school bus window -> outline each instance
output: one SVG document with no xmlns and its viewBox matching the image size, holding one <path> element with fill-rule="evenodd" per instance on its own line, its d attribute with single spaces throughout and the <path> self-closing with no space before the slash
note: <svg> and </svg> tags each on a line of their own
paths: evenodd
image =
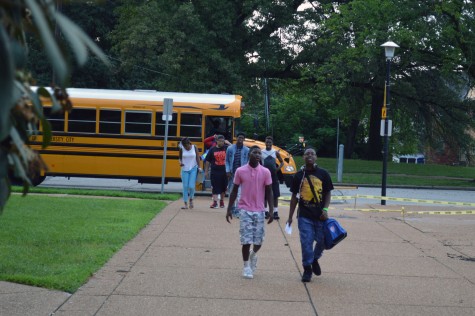
<svg viewBox="0 0 475 316">
<path fill-rule="evenodd" d="M 156 112 L 156 126 L 155 135 L 158 136 L 164 136 L 165 134 L 165 126 L 166 122 L 162 120 L 162 112 Z M 174 112 L 172 118 L 172 120 L 168 122 L 168 135 L 171 136 L 176 136 L 177 134 L 177 114 L 178 113 Z"/>
<path fill-rule="evenodd" d="M 197 137 L 201 137 L 202 123 L 202 115 L 200 114 L 186 114 L 182 113 L 181 116 L 180 132 L 180 136 Z"/>
<path fill-rule="evenodd" d="M 109 134 L 120 134 L 121 130 L 121 111 L 119 110 L 100 110 L 99 117 L 99 131 L 100 133 Z"/>
<path fill-rule="evenodd" d="M 151 135 L 151 112 L 131 111 L 125 111 L 125 133 L 142 134 L 147 134 Z"/>
<path fill-rule="evenodd" d="M 69 113 L 68 122 L 68 132 L 91 133 L 95 133 L 96 119 L 96 109 L 86 109 L 75 108 Z"/>
<path fill-rule="evenodd" d="M 47 117 L 49 122 L 50 122 L 52 132 L 53 131 L 57 131 L 64 132 L 65 121 L 64 117 L 64 113 L 51 113 L 51 108 L 49 107 L 44 107 L 43 110 L 45 117 Z"/>
<path fill-rule="evenodd" d="M 219 134 L 223 135 L 227 140 L 232 141 L 233 133 L 232 132 L 233 121 L 232 117 L 220 117 L 208 116 L 206 122 L 207 122 L 206 131 L 206 137 L 208 137 L 212 135 Z"/>
</svg>

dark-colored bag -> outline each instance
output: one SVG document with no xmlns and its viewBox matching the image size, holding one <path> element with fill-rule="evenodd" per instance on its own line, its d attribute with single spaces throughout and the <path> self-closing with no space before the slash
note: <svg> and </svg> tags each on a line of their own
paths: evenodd
<svg viewBox="0 0 475 316">
<path fill-rule="evenodd" d="M 347 233 L 345 229 L 339 224 L 337 220 L 333 218 L 330 218 L 324 222 L 324 248 L 327 250 L 331 249 L 340 242 L 347 237 Z"/>
</svg>

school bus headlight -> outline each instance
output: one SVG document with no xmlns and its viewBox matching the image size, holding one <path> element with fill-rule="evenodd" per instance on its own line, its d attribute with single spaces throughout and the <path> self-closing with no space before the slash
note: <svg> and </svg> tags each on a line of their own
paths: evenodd
<svg viewBox="0 0 475 316">
<path fill-rule="evenodd" d="M 293 172 L 294 171 L 294 167 L 292 166 L 286 166 L 285 169 L 285 171 L 289 172 Z"/>
</svg>

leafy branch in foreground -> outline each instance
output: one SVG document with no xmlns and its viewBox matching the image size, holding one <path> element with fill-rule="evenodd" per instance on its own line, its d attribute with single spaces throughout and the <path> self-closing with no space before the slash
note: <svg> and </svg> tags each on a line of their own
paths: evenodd
<svg viewBox="0 0 475 316">
<path fill-rule="evenodd" d="M 52 112 L 71 110 L 71 105 L 65 87 L 70 73 L 69 56 L 73 52 L 78 65 L 82 65 L 87 61 L 90 51 L 108 65 L 108 60 L 99 48 L 78 26 L 65 16 L 56 10 L 55 2 L 51 0 L 24 0 L 18 1 L 0 0 L 0 84 L 0 153 L 0 213 L 10 195 L 10 176 L 20 178 L 23 182 L 23 194 L 27 193 L 34 177 L 40 176 L 46 167 L 39 154 L 27 146 L 29 136 L 38 132 L 41 123 L 43 137 L 43 147 L 47 147 L 51 139 L 51 128 L 43 113 L 42 98 L 47 98 L 51 99 L 53 106 Z M 33 88 L 34 80 L 26 68 L 26 63 L 28 56 L 27 36 L 33 36 L 41 42 L 46 53 L 47 58 L 53 69 L 56 82 L 52 83 L 54 89 L 47 89 L 43 87 Z M 55 36 L 55 28 L 61 31 L 65 41 Z M 68 50 L 64 42 L 69 44 Z"/>
</svg>

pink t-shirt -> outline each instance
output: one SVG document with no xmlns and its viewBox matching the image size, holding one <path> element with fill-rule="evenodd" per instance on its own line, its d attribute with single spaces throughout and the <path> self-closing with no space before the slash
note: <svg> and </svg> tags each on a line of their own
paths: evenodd
<svg viewBox="0 0 475 316">
<path fill-rule="evenodd" d="M 272 178 L 269 170 L 259 164 L 256 168 L 252 168 L 248 163 L 236 170 L 234 177 L 234 184 L 241 186 L 241 195 L 238 204 L 238 208 L 248 211 L 253 211 L 260 212 L 265 211 L 264 201 L 265 199 L 265 185 L 272 185 Z"/>
</svg>

